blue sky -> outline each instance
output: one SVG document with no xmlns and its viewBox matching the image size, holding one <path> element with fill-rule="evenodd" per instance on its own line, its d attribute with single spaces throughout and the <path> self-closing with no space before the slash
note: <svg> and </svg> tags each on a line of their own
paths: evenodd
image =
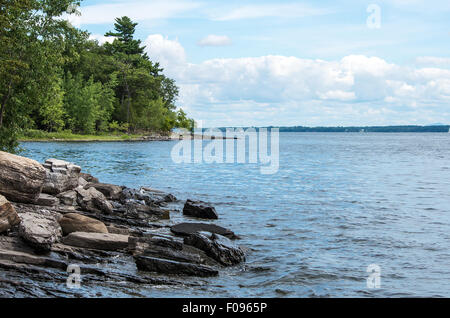
<svg viewBox="0 0 450 318">
<path fill-rule="evenodd" d="M 73 20 L 74 24 L 91 32 L 93 37 L 103 42 L 102 35 L 113 28 L 114 17 L 127 15 L 139 23 L 136 35 L 147 44 L 150 58 L 161 62 L 168 75 L 176 79 L 181 89 L 178 105 L 207 126 L 288 125 L 369 125 L 450 123 L 450 1 L 403 0 L 379 1 L 309 1 L 241 0 L 217 1 L 183 0 L 162 1 L 84 0 L 81 8 L 82 16 Z M 372 3 L 379 12 L 379 28 L 368 27 L 367 20 L 377 12 L 367 10 Z"/>
</svg>

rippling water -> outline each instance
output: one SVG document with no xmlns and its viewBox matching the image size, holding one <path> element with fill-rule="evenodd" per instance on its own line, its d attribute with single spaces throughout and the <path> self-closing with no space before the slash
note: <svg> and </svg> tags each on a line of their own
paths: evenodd
<svg viewBox="0 0 450 318">
<path fill-rule="evenodd" d="M 171 192 L 181 199 L 193 198 L 208 201 L 215 205 L 221 218 L 217 224 L 229 227 L 243 238 L 239 243 L 251 249 L 245 266 L 228 269 L 217 278 L 199 280 L 204 286 L 190 288 L 150 287 L 137 291 L 137 295 L 156 297 L 174 296 L 259 297 L 359 297 L 450 296 L 450 134 L 382 134 L 280 133 L 280 171 L 274 175 L 262 175 L 258 165 L 240 164 L 174 164 L 169 154 L 176 142 L 97 143 L 23 143 L 24 154 L 41 162 L 47 158 L 54 157 L 74 162 L 106 182 L 135 187 L 143 185 Z M 378 264 L 381 268 L 381 289 L 367 289 L 368 264 Z M 172 223 L 182 220 L 181 214 L 174 213 Z"/>
</svg>

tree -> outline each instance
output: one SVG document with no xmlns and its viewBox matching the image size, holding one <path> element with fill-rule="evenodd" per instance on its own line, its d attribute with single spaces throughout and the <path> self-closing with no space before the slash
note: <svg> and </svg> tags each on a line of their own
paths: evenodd
<svg viewBox="0 0 450 318">
<path fill-rule="evenodd" d="M 20 128 L 32 122 L 29 116 L 46 98 L 48 93 L 47 88 L 53 86 L 51 79 L 58 70 L 58 66 L 61 62 L 61 51 L 59 46 L 63 29 L 67 27 L 67 22 L 56 18 L 61 16 L 71 4 L 78 4 L 80 1 L 66 0 L 19 0 L 9 1 L 1 0 L 0 5 L 0 128 L 1 132 L 0 149 L 12 151 L 15 138 Z"/>
<path fill-rule="evenodd" d="M 127 55 L 140 55 L 144 57 L 144 58 L 148 58 L 146 53 L 144 53 L 145 49 L 145 46 L 141 46 L 142 42 L 139 40 L 134 39 L 135 29 L 138 23 L 133 23 L 129 17 L 125 16 L 123 17 L 115 19 L 116 23 L 114 24 L 115 32 L 110 31 L 105 34 L 106 37 L 114 37 L 115 39 L 112 44 L 106 43 L 105 46 L 110 50 L 112 54 L 119 53 L 123 53 Z"/>
</svg>

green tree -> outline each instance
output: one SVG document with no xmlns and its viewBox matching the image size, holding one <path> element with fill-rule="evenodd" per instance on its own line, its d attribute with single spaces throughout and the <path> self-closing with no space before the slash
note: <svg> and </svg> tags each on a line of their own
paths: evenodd
<svg viewBox="0 0 450 318">
<path fill-rule="evenodd" d="M 0 3 L 0 128 L 1 132 L 0 149 L 13 151 L 17 133 L 21 128 L 31 124 L 30 115 L 48 96 L 47 88 L 52 87 L 52 80 L 62 61 L 60 44 L 62 40 L 61 34 L 67 26 L 67 22 L 58 18 L 65 12 L 69 5 L 79 3 L 78 1 L 66 0 L 13 0 L 9 1 L 3 0 Z"/>
</svg>

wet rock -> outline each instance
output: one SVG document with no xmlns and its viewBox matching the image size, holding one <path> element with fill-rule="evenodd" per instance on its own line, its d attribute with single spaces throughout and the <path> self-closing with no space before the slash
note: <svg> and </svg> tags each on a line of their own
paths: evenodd
<svg viewBox="0 0 450 318">
<path fill-rule="evenodd" d="M 10 261 L 15 263 L 33 265 L 38 266 L 55 268 L 65 270 L 67 266 L 66 262 L 59 260 L 54 259 L 20 251 L 17 251 L 0 249 L 0 260 L 6 261 Z"/>
<path fill-rule="evenodd" d="M 108 233 L 108 230 L 104 223 L 95 219 L 88 217 L 75 213 L 68 213 L 63 216 L 59 221 L 61 227 L 64 235 L 67 235 L 74 232 L 80 232 L 101 233 Z"/>
<path fill-rule="evenodd" d="M 61 227 L 55 217 L 49 212 L 41 209 L 40 213 L 21 213 L 19 214 L 21 221 L 19 228 L 19 234 L 22 239 L 39 252 L 43 252 L 50 251 L 53 244 L 57 242 L 61 239 L 62 233 Z"/>
<path fill-rule="evenodd" d="M 209 219 L 218 219 L 218 215 L 214 207 L 211 206 L 206 203 L 201 201 L 197 201 L 187 200 L 184 206 L 183 210 L 183 214 L 187 216 L 190 216 L 198 218 Z"/>
<path fill-rule="evenodd" d="M 170 260 L 153 257 L 145 256 L 135 256 L 136 264 L 139 270 L 159 273 L 164 274 L 169 274 L 182 275 L 204 277 L 218 276 L 218 271 L 208 266 Z"/>
<path fill-rule="evenodd" d="M 59 199 L 51 195 L 43 193 L 41 193 L 38 198 L 36 202 L 36 205 L 43 206 L 54 206 L 59 204 Z"/>
<path fill-rule="evenodd" d="M 130 229 L 125 227 L 113 226 L 107 226 L 108 233 L 114 234 L 129 235 L 130 235 L 132 231 L 130 231 Z"/>
<path fill-rule="evenodd" d="M 185 238 L 184 241 L 185 244 L 193 246 L 205 252 L 207 255 L 220 263 L 225 266 L 232 266 L 240 263 L 245 261 L 245 256 L 243 251 L 236 245 L 232 241 L 225 237 L 217 234 L 206 232 L 198 232 L 200 233 L 195 233 Z"/>
<path fill-rule="evenodd" d="M 14 202 L 29 203 L 34 203 L 38 198 L 41 192 L 46 176 L 46 171 L 39 163 L 33 160 L 3 152 L 0 151 L 0 194 L 4 195 L 9 200 Z"/>
<path fill-rule="evenodd" d="M 8 230 L 13 226 L 17 225 L 21 222 L 20 221 L 19 217 L 15 209 L 12 205 L 4 196 L 0 195 L 0 233 L 2 233 Z"/>
<path fill-rule="evenodd" d="M 150 220 L 170 219 L 170 212 L 162 209 L 156 206 L 152 206 L 135 203 L 126 203 L 126 208 L 125 217 L 131 218 L 152 221 Z"/>
<path fill-rule="evenodd" d="M 76 206 L 77 204 L 77 192 L 73 190 L 69 190 L 69 191 L 64 192 L 57 195 L 57 198 L 59 198 L 61 204 L 68 206 Z"/>
<path fill-rule="evenodd" d="M 86 173 L 80 173 L 80 177 L 82 178 L 89 183 L 99 183 L 99 179 L 95 177 L 90 174 Z"/>
<path fill-rule="evenodd" d="M 122 187 L 116 185 L 100 183 L 89 183 L 84 186 L 85 189 L 92 188 L 90 187 L 94 188 L 103 194 L 107 199 L 114 200 L 119 200 L 120 197 L 122 192 Z"/>
<path fill-rule="evenodd" d="M 54 159 L 48 159 L 43 165 L 46 171 L 46 177 L 42 192 L 49 194 L 55 195 L 66 191 L 75 189 L 78 185 L 78 181 L 80 174 L 81 168 L 71 163 L 65 161 Z"/>
<path fill-rule="evenodd" d="M 199 232 L 206 231 L 204 232 L 209 232 L 221 235 L 231 239 L 237 239 L 239 238 L 235 233 L 230 230 L 213 224 L 201 223 L 181 223 L 171 227 L 171 230 L 174 234 L 184 236 L 188 236 L 194 233 Z"/>
<path fill-rule="evenodd" d="M 86 189 L 79 187 L 74 190 L 77 192 L 77 202 L 79 206 L 87 211 L 94 212 L 102 212 L 106 214 L 110 214 L 113 212 L 113 208 L 111 204 L 101 192 L 92 187 L 86 190 Z"/>
<path fill-rule="evenodd" d="M 148 238 L 150 237 L 129 237 L 129 251 L 134 255 L 141 255 L 148 256 L 182 262 L 215 266 L 219 265 L 219 263 L 209 257 L 202 251 L 194 247 L 186 245 L 182 243 L 169 238 L 157 236 Z"/>
<path fill-rule="evenodd" d="M 128 236 L 118 234 L 96 233 L 74 232 L 65 237 L 62 242 L 67 245 L 78 247 L 103 250 L 110 251 L 116 251 L 126 249 L 128 246 Z"/>
</svg>

